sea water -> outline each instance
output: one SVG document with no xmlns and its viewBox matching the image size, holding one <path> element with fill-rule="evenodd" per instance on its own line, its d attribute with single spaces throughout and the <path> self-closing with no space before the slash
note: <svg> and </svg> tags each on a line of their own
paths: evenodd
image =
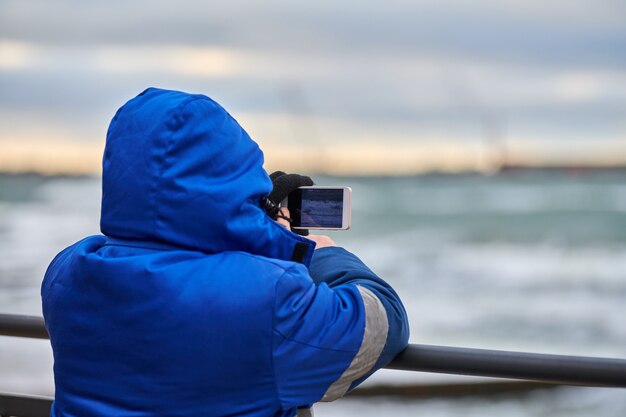
<svg viewBox="0 0 626 417">
<path fill-rule="evenodd" d="M 353 187 L 352 230 L 330 233 L 336 242 L 359 255 L 371 268 L 396 288 L 407 308 L 411 325 L 411 343 L 416 343 L 610 357 L 626 357 L 626 173 L 574 172 L 515 172 L 496 175 L 434 175 L 386 178 L 356 178 L 316 177 L 318 185 L 343 185 Z M 100 178 L 46 178 L 35 176 L 0 176 L 0 312 L 41 315 L 39 286 L 48 263 L 58 251 L 87 235 L 99 233 Z M 626 391 L 617 389 L 563 388 L 513 395 L 407 401 L 353 398 L 316 406 L 318 416 L 558 416 L 626 416 Z M 52 358 L 48 341 L 0 337 L 0 391 L 53 395 Z M 370 384 L 393 384 L 463 381 L 462 377 L 384 370 L 376 374 Z"/>
</svg>

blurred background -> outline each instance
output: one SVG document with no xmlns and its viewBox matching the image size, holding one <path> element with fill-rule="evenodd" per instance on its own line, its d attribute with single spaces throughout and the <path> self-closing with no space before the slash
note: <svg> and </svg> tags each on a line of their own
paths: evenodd
<svg viewBox="0 0 626 417">
<path fill-rule="evenodd" d="M 99 233 L 100 163 L 107 126 L 117 108 L 149 86 L 207 94 L 223 105 L 263 148 L 268 172 L 277 169 L 314 174 L 317 184 L 353 187 L 353 229 L 331 237 L 357 254 L 398 290 L 409 311 L 412 331 L 411 342 L 567 354 L 626 357 L 626 3 L 618 0 L 523 1 L 519 0 L 342 2 L 232 1 L 0 1 L 0 312 L 41 315 L 39 286 L 47 264 L 58 251 L 86 235 Z M 626 412 L 626 395 L 623 390 L 561 388 L 506 394 L 400 400 L 351 398 L 317 407 L 318 416 L 418 416 L 623 416 Z M 0 341 L 0 391 L 53 395 L 52 360 L 48 342 L 2 337 Z M 483 383 L 482 379 L 381 371 L 369 385 Z"/>
</svg>

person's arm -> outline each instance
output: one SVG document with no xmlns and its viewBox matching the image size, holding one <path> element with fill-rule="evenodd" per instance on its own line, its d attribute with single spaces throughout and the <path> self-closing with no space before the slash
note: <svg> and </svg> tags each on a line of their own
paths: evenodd
<svg viewBox="0 0 626 417">
<path fill-rule="evenodd" d="M 276 292 L 274 326 L 273 359 L 278 395 L 284 408 L 296 407 L 320 401 L 331 401 L 342 396 L 376 370 L 386 364 L 407 345 L 409 330 L 405 311 L 395 291 L 361 262 L 356 256 L 341 248 L 331 246 L 316 250 L 309 271 L 302 265 L 295 265 L 284 273 L 277 285 Z"/>
<path fill-rule="evenodd" d="M 357 285 L 365 302 L 366 314 L 370 314 L 370 319 L 374 322 L 374 315 L 386 316 L 387 336 L 384 343 L 384 347 L 374 365 L 370 370 L 351 384 L 350 389 L 355 387 L 377 370 L 391 362 L 391 360 L 407 346 L 409 337 L 409 325 L 405 309 L 398 295 L 392 287 L 368 268 L 357 256 L 343 248 L 334 246 L 329 246 L 315 251 L 309 269 L 309 273 L 316 284 L 326 283 L 330 288 L 336 288 L 343 285 Z M 384 313 L 380 309 L 378 302 L 383 305 Z M 374 295 L 377 299 L 372 301 L 370 295 Z"/>
</svg>

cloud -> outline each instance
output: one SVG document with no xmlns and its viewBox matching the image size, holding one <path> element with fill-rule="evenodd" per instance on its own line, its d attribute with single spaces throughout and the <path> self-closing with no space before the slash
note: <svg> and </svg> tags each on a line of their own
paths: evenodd
<svg viewBox="0 0 626 417">
<path fill-rule="evenodd" d="M 0 0 L 0 122 L 4 126 L 0 139 L 38 137 L 48 130 L 52 136 L 102 141 L 110 118 L 121 104 L 150 85 L 209 94 L 236 116 L 241 114 L 249 130 L 279 143 L 336 141 L 347 147 L 377 138 L 391 145 L 449 143 L 485 141 L 496 129 L 505 140 L 563 143 L 587 140 L 626 140 L 626 4 L 617 0 L 532 2 L 517 0 L 436 1 L 338 2 L 322 1 L 306 4 L 283 1 L 251 2 L 150 1 L 117 2 L 65 0 L 28 2 Z"/>
<path fill-rule="evenodd" d="M 4 40 L 5 41 L 0 40 L 0 70 L 18 70 L 33 67 L 37 65 L 35 52 L 36 52 L 32 45 L 27 43 Z"/>
<path fill-rule="evenodd" d="M 626 62 L 626 26 L 624 22 L 626 7 L 623 2 L 612 0 L 587 1 L 577 0 L 545 2 L 476 0 L 471 2 L 455 1 L 416 1 L 358 2 L 354 0 L 339 2 L 320 1 L 305 4 L 283 1 L 250 1 L 208 2 L 185 0 L 173 2 L 162 0 L 125 2 L 64 0 L 54 1 L 6 1 L 2 3 L 1 37 L 34 42 L 67 45 L 128 44 L 151 45 L 174 44 L 290 52 L 305 51 L 318 55 L 378 55 L 382 58 L 392 55 L 438 54 L 448 56 L 480 57 L 485 60 L 524 62 L 541 65 L 623 66 Z"/>
<path fill-rule="evenodd" d="M 115 109 L 133 95 L 152 85 L 212 94 L 235 112 L 282 112 L 288 115 L 341 119 L 372 128 L 380 126 L 387 130 L 396 127 L 411 131 L 444 130 L 450 135 L 466 129 L 479 129 L 485 117 L 511 118 L 521 124 L 560 125 L 563 134 L 621 128 L 626 100 L 626 72 L 549 68 L 530 68 L 515 64 L 487 64 L 470 59 L 431 57 L 402 57 L 395 60 L 372 61 L 368 59 L 315 57 L 278 52 L 262 53 L 235 49 L 180 46 L 97 45 L 91 48 L 54 46 L 0 41 L 0 48 L 18 51 L 17 58 L 0 59 L 0 85 L 3 91 L 0 103 L 5 115 L 21 111 L 46 113 L 38 120 L 60 120 L 78 127 L 98 126 L 99 131 Z"/>
</svg>

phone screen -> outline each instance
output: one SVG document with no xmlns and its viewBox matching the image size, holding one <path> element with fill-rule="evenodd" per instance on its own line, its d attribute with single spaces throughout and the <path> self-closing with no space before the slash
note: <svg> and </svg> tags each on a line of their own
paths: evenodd
<svg viewBox="0 0 626 417">
<path fill-rule="evenodd" d="M 288 206 L 292 220 L 293 220 L 292 226 L 305 228 L 309 227 L 342 228 L 343 206 L 343 189 L 299 189 L 290 194 Z"/>
</svg>

